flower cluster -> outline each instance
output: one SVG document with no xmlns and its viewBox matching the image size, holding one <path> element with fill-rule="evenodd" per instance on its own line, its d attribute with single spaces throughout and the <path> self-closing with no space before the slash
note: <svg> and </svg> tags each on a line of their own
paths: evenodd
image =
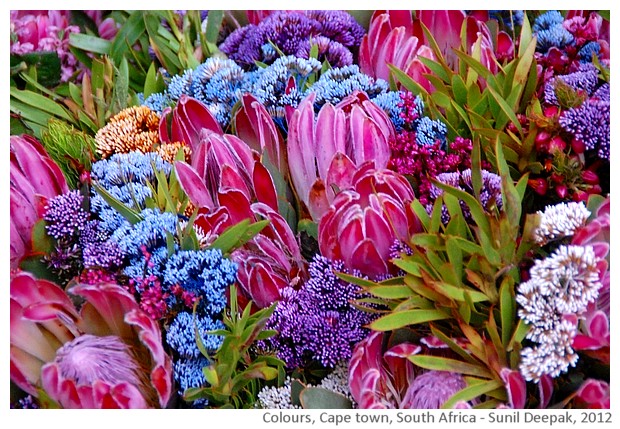
<svg viewBox="0 0 620 429">
<path fill-rule="evenodd" d="M 364 30 L 351 15 L 343 11 L 329 10 L 316 10 L 304 12 L 278 12 L 268 16 L 257 25 L 250 24 L 235 31 L 220 45 L 220 49 L 233 60 L 245 67 L 253 67 L 256 61 L 271 63 L 275 58 L 277 49 L 285 55 L 293 55 L 300 58 L 309 59 L 310 48 L 313 44 L 318 46 L 319 59 L 326 59 L 333 67 L 340 67 L 352 64 L 353 56 L 350 50 L 359 44 L 364 34 Z"/>
<path fill-rule="evenodd" d="M 353 345 L 360 341 L 368 334 L 364 326 L 372 320 L 371 315 L 352 306 L 355 300 L 362 298 L 357 286 L 338 279 L 336 272 L 348 272 L 342 262 L 333 262 L 321 256 L 316 256 L 309 267 L 310 278 L 299 291 L 291 288 L 283 290 L 282 297 L 268 323 L 268 328 L 277 330 L 278 334 L 267 343 L 266 347 L 275 349 L 279 357 L 291 368 L 303 365 L 310 360 L 318 362 L 327 367 L 333 368 L 339 362 L 350 358 Z"/>
</svg>

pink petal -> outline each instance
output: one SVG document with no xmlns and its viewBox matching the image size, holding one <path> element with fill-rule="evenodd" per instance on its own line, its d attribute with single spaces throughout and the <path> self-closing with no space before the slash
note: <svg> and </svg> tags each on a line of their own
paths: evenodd
<svg viewBox="0 0 620 429">
<path fill-rule="evenodd" d="M 500 375 L 505 384 L 508 395 L 509 406 L 514 409 L 524 409 L 527 397 L 527 388 L 525 380 L 521 374 L 517 371 L 511 370 L 507 368 L 503 368 L 500 373 Z"/>
<path fill-rule="evenodd" d="M 204 183 L 204 181 L 191 166 L 182 161 L 178 161 L 174 163 L 175 171 L 181 187 L 193 203 L 198 207 L 205 207 L 210 209 L 214 208 L 213 200 Z"/>
</svg>

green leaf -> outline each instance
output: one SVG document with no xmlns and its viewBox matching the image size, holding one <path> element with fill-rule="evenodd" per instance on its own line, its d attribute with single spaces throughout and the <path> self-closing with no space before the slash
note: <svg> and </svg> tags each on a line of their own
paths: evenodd
<svg viewBox="0 0 620 429">
<path fill-rule="evenodd" d="M 478 364 L 473 364 L 453 359 L 435 356 L 423 355 L 413 355 L 408 357 L 408 358 L 413 364 L 425 369 L 441 371 L 445 371 L 485 378 L 491 378 L 491 374 L 487 368 Z"/>
<path fill-rule="evenodd" d="M 311 220 L 307 219 L 303 219 L 299 221 L 297 229 L 299 233 L 303 231 L 311 237 L 312 237 L 316 240 L 318 240 L 318 224 L 315 222 Z"/>
<path fill-rule="evenodd" d="M 501 183 L 503 206 L 503 210 L 506 214 L 511 227 L 516 231 L 518 228 L 520 223 L 522 206 L 520 196 L 515 187 L 507 164 L 505 159 L 503 149 L 500 140 L 496 138 L 495 147 L 496 160 L 499 174 L 501 177 Z"/>
<path fill-rule="evenodd" d="M 133 11 L 117 33 L 110 47 L 109 53 L 115 64 L 118 64 L 125 55 L 128 50 L 132 49 L 135 44 L 138 40 L 146 31 L 145 22 L 143 18 L 147 11 L 141 11 Z"/>
<path fill-rule="evenodd" d="M 398 329 L 406 326 L 424 323 L 435 320 L 440 320 L 450 318 L 447 314 L 439 310 L 422 310 L 416 309 L 392 313 L 382 317 L 374 321 L 370 324 L 370 329 L 378 331 L 386 331 Z"/>
<path fill-rule="evenodd" d="M 521 343 L 529 331 L 531 327 L 525 323 L 523 319 L 520 319 L 515 329 L 511 338 L 508 347 L 505 349 L 508 351 L 512 351 L 516 345 Z"/>
<path fill-rule="evenodd" d="M 78 33 L 71 33 L 69 39 L 70 46 L 89 52 L 102 55 L 106 55 L 110 53 L 112 43 L 108 40 L 98 37 L 86 34 Z"/>
<path fill-rule="evenodd" d="M 526 13 L 524 13 L 523 21 L 520 34 L 519 41 L 519 47 L 518 56 L 520 57 L 524 55 L 533 39 L 532 31 L 530 23 Z"/>
<path fill-rule="evenodd" d="M 10 87 L 10 95 L 26 105 L 41 111 L 49 113 L 65 120 L 73 124 L 73 119 L 69 113 L 63 108 L 60 105 L 46 97 L 31 91 L 25 90 L 20 90 L 14 87 Z"/>
<path fill-rule="evenodd" d="M 334 274 L 342 280 L 346 282 L 360 286 L 366 288 L 371 288 L 378 287 L 379 283 L 374 282 L 374 281 L 358 277 L 348 274 L 341 272 L 335 271 Z"/>
<path fill-rule="evenodd" d="M 471 386 L 465 388 L 455 394 L 443 404 L 442 409 L 449 409 L 454 408 L 457 402 L 463 401 L 466 402 L 476 398 L 489 392 L 504 386 L 503 383 L 497 380 L 489 380 L 489 381 L 482 383 L 475 384 Z"/>
<path fill-rule="evenodd" d="M 388 67 L 398 81 L 402 84 L 404 88 L 411 92 L 415 95 L 422 95 L 425 99 L 429 99 L 430 95 L 420 84 L 415 81 L 404 72 L 391 64 L 388 64 Z"/>
<path fill-rule="evenodd" d="M 489 86 L 487 89 L 493 98 L 497 103 L 502 111 L 515 126 L 521 134 L 523 134 L 523 130 L 521 125 L 512 108 L 494 89 Z M 496 122 L 500 122 L 499 120 L 500 116 L 496 115 Z"/>
<path fill-rule="evenodd" d="M 460 356 L 469 363 L 474 365 L 478 365 L 478 361 L 468 353 L 465 349 L 460 346 L 454 341 L 440 330 L 432 323 L 430 325 L 431 333 L 443 342 L 452 350 Z"/>
<path fill-rule="evenodd" d="M 461 190 L 442 183 L 433 179 L 432 181 L 434 185 L 446 192 L 455 196 L 464 202 L 470 210 L 473 219 L 480 228 L 483 234 L 488 238 L 492 237 L 491 227 L 487 215 L 478 200 L 467 192 Z"/>
<path fill-rule="evenodd" d="M 60 82 L 61 74 L 61 62 L 57 52 L 34 52 L 28 54 L 18 55 L 12 54 L 10 57 L 10 63 L 12 68 L 18 65 L 22 62 L 28 66 L 28 71 L 36 73 L 36 81 L 45 87 L 54 87 Z M 20 75 L 23 79 L 26 73 L 20 73 Z"/>
<path fill-rule="evenodd" d="M 467 103 L 468 99 L 468 90 L 462 78 L 457 74 L 453 74 L 451 83 L 452 87 L 452 91 L 454 95 L 454 99 L 457 104 L 463 105 Z"/>
<path fill-rule="evenodd" d="M 269 220 L 264 220 L 250 224 L 250 219 L 245 219 L 237 224 L 228 228 L 211 244 L 210 248 L 216 248 L 221 250 L 224 255 L 246 243 L 259 233 L 264 228 L 269 224 Z"/>
<path fill-rule="evenodd" d="M 392 285 L 386 286 L 376 285 L 378 286 L 371 287 L 367 289 L 371 294 L 377 297 L 385 299 L 404 299 L 410 297 L 412 293 L 411 289 L 404 285 L 400 286 L 396 286 Z"/>
<path fill-rule="evenodd" d="M 320 387 L 306 387 L 300 392 L 299 399 L 301 404 L 304 409 L 352 409 L 353 405 L 351 401 L 342 394 Z"/>
<path fill-rule="evenodd" d="M 451 80 L 449 75 L 445 68 L 439 63 L 428 58 L 421 56 L 416 57 L 435 74 L 439 78 L 444 82 L 450 84 Z M 452 80 L 454 79 L 454 76 L 459 76 L 454 74 Z"/>
<path fill-rule="evenodd" d="M 216 44 L 224 16 L 224 10 L 209 10 L 209 13 L 207 17 L 207 23 L 205 32 L 205 36 L 208 43 Z"/>
<path fill-rule="evenodd" d="M 505 348 L 507 347 L 509 342 L 512 331 L 515 318 L 515 301 L 513 288 L 514 283 L 510 276 L 506 276 L 502 281 L 499 292 L 500 302 L 501 321 L 502 333 L 502 342 Z"/>
<path fill-rule="evenodd" d="M 137 211 L 133 209 L 128 207 L 118 200 L 113 196 L 105 189 L 99 185 L 93 182 L 93 187 L 98 194 L 114 209 L 118 212 L 124 217 L 133 225 L 134 225 L 143 220 L 142 216 Z"/>
<path fill-rule="evenodd" d="M 420 221 L 425 231 L 429 232 L 430 226 L 430 217 L 427 212 L 425 207 L 421 204 L 417 197 L 411 204 L 412 209 L 415 214 Z"/>
</svg>

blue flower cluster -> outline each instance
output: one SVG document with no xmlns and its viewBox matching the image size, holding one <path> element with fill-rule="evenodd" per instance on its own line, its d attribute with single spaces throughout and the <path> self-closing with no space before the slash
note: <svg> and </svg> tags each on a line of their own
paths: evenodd
<svg viewBox="0 0 620 429">
<path fill-rule="evenodd" d="M 387 92 L 389 86 L 387 82 L 381 79 L 376 80 L 365 74 L 361 73 L 358 65 L 351 65 L 343 67 L 331 69 L 322 74 L 316 83 L 309 88 L 308 93 L 316 93 L 315 107 L 318 111 L 323 104 L 327 103 L 336 104 L 356 90 L 365 92 L 371 99 Z"/>
<path fill-rule="evenodd" d="M 203 368 L 209 365 L 208 359 L 202 356 L 195 359 L 187 359 L 181 358 L 175 361 L 173 365 L 173 372 L 175 380 L 178 386 L 178 392 L 181 396 L 188 388 L 194 388 L 204 386 L 208 383 L 203 372 Z M 204 408 L 208 403 L 208 399 L 200 399 L 192 402 L 192 406 L 195 408 Z"/>
<path fill-rule="evenodd" d="M 193 315 L 185 311 L 177 314 L 174 320 L 170 326 L 166 335 L 166 339 L 169 346 L 177 352 L 182 357 L 188 359 L 196 359 L 202 355 L 197 345 L 196 334 L 197 329 L 204 346 L 207 351 L 212 352 L 216 351 L 222 344 L 223 337 L 209 334 L 207 332 L 224 328 L 224 324 L 219 320 L 214 320 L 208 316 Z"/>
<path fill-rule="evenodd" d="M 311 360 L 317 361 L 326 367 L 333 368 L 339 361 L 350 359 L 353 346 L 369 333 L 364 326 L 372 320 L 372 315 L 353 306 L 352 302 L 362 297 L 357 286 L 343 281 L 336 276 L 335 272 L 348 272 L 342 262 L 333 262 L 322 256 L 316 255 L 309 267 L 310 278 L 299 291 L 289 287 L 282 291 L 282 297 L 267 324 L 266 329 L 274 329 L 279 333 L 263 343 L 265 347 L 277 350 L 278 357 L 284 361 L 289 368 L 299 367 Z"/>
<path fill-rule="evenodd" d="M 170 287 L 178 284 L 185 290 L 194 294 L 200 301 L 198 308 L 202 314 L 207 314 L 215 317 L 221 313 L 226 305 L 226 288 L 236 280 L 237 264 L 223 257 L 219 249 L 199 251 L 180 251 L 171 256 L 167 261 L 163 278 L 165 283 Z"/>
<path fill-rule="evenodd" d="M 574 36 L 563 26 L 564 18 L 560 12 L 556 10 L 551 10 L 537 17 L 532 28 L 537 37 L 537 50 L 541 52 L 545 53 L 552 47 L 563 48 L 573 43 L 574 41 Z"/>
<path fill-rule="evenodd" d="M 416 132 L 416 143 L 421 146 L 431 146 L 439 142 L 441 150 L 446 150 L 447 142 L 447 127 L 441 120 L 433 120 L 428 117 L 424 116 L 419 121 L 415 130 Z"/>
<path fill-rule="evenodd" d="M 124 273 L 132 279 L 143 278 L 149 273 L 161 277 L 165 262 L 168 256 L 167 239 L 168 235 L 176 236 L 178 219 L 175 214 L 167 212 L 162 213 L 157 209 L 146 208 L 140 214 L 142 220 L 134 224 L 124 220 L 121 226 L 113 232 L 110 238 L 129 260 L 129 265 L 124 269 Z"/>
<path fill-rule="evenodd" d="M 144 208 L 146 199 L 152 196 L 151 186 L 156 184 L 155 170 L 163 171 L 168 176 L 171 170 L 171 164 L 163 160 L 158 154 L 152 153 L 131 152 L 126 154 L 116 154 L 109 158 L 101 160 L 93 164 L 91 175 L 94 183 L 102 187 L 118 200 L 130 208 L 140 210 Z M 98 216 L 101 221 L 100 228 L 111 234 L 124 224 L 125 218 L 108 204 L 100 195 L 93 191 L 91 198 L 91 212 Z"/>
</svg>

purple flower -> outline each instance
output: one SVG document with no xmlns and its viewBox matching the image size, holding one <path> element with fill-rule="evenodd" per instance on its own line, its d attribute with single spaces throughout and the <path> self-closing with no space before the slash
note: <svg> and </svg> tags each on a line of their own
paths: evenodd
<svg viewBox="0 0 620 429">
<path fill-rule="evenodd" d="M 545 84 L 544 95 L 544 99 L 546 103 L 551 104 L 558 105 L 558 100 L 556 94 L 556 85 L 559 79 L 571 88 L 576 91 L 580 90 L 585 91 L 588 95 L 592 95 L 596 88 L 598 83 L 598 69 L 590 63 L 584 63 L 580 65 L 579 70 L 569 74 L 558 76 L 550 80 Z"/>
<path fill-rule="evenodd" d="M 463 376 L 457 373 L 444 371 L 433 371 L 423 373 L 415 378 L 407 391 L 407 397 L 410 397 L 411 408 L 416 409 L 438 409 L 453 395 L 467 386 Z"/>
<path fill-rule="evenodd" d="M 278 330 L 278 334 L 263 344 L 266 348 L 272 348 L 276 350 L 280 359 L 284 360 L 290 369 L 306 364 L 310 360 L 317 361 L 326 367 L 334 368 L 339 361 L 349 359 L 355 344 L 364 339 L 368 331 L 364 326 L 372 320 L 371 314 L 360 310 L 352 305 L 353 301 L 362 297 L 358 292 L 358 286 L 339 280 L 335 272 L 347 272 L 342 262 L 333 262 L 324 257 L 316 255 L 309 268 L 310 278 L 299 291 L 289 288 L 282 290 L 282 297 L 268 323 L 266 328 Z"/>
<path fill-rule="evenodd" d="M 69 239 L 75 237 L 79 232 L 83 230 L 88 219 L 88 213 L 82 209 L 83 197 L 78 190 L 73 190 L 53 198 L 49 202 L 45 209 L 44 219 L 47 223 L 46 228 L 48 234 L 56 239 Z"/>
<path fill-rule="evenodd" d="M 581 106 L 564 111 L 560 117 L 559 122 L 563 129 L 572 135 L 574 139 L 584 142 L 587 150 L 596 150 L 597 155 L 601 158 L 608 160 L 610 159 L 610 101 L 603 98 L 593 97 L 584 102 Z M 609 93 L 604 90 L 599 93 L 604 97 Z"/>
<path fill-rule="evenodd" d="M 328 59 L 333 67 L 341 67 L 352 63 L 353 57 L 349 49 L 359 45 L 365 32 L 352 16 L 343 11 L 326 10 L 328 11 L 310 11 L 306 13 L 297 11 L 288 11 L 277 12 L 268 16 L 257 25 L 249 25 L 241 28 L 232 33 L 219 47 L 228 57 L 244 67 L 252 68 L 256 61 L 269 62 L 275 59 L 273 49 L 268 49 L 265 45 L 274 44 L 285 55 L 309 55 L 308 43 L 312 40 L 319 45 L 319 60 Z"/>
</svg>

